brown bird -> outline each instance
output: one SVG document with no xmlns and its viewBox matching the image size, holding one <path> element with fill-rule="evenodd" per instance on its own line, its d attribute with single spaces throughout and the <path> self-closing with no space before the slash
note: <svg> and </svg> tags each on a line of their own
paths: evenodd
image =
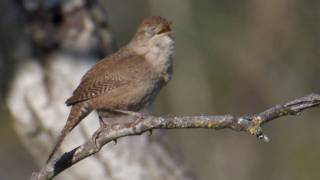
<svg viewBox="0 0 320 180">
<path fill-rule="evenodd" d="M 61 144 L 64 139 L 80 121 L 86 117 L 91 111 L 95 110 L 98 112 L 101 123 L 101 118 L 105 113 L 110 114 L 115 113 L 130 114 L 139 113 L 147 108 L 151 105 L 161 88 L 171 79 L 172 71 L 172 56 L 174 52 L 174 41 L 170 35 L 171 32 L 170 25 L 165 19 L 159 16 L 152 16 L 144 20 L 130 42 L 115 53 L 97 63 L 83 76 L 79 85 L 75 90 L 70 98 L 66 100 L 66 105 L 72 107 L 66 123 L 51 154 L 47 162 L 49 162 Z"/>
</svg>

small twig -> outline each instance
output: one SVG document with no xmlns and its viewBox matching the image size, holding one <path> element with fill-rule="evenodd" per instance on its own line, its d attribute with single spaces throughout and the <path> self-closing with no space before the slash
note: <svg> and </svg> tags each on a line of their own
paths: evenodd
<svg viewBox="0 0 320 180">
<path fill-rule="evenodd" d="M 282 105 L 277 105 L 260 113 L 248 116 L 236 117 L 232 115 L 214 116 L 185 116 L 163 117 L 148 116 L 142 120 L 132 123 L 131 124 L 121 128 L 112 130 L 108 129 L 103 130 L 97 140 L 97 146 L 94 142 L 89 141 L 69 152 L 64 153 L 63 155 L 51 161 L 37 173 L 33 173 L 31 180 L 40 180 L 51 179 L 63 171 L 81 160 L 94 154 L 100 151 L 101 148 L 106 144 L 119 138 L 127 136 L 139 135 L 145 132 L 155 129 L 170 129 L 193 128 L 199 128 L 222 129 L 228 128 L 233 130 L 249 132 L 251 134 L 266 142 L 270 141 L 268 138 L 262 131 L 261 125 L 283 116 L 290 115 L 296 115 L 308 108 L 319 106 L 320 102 L 320 94 L 310 94 Z"/>
</svg>

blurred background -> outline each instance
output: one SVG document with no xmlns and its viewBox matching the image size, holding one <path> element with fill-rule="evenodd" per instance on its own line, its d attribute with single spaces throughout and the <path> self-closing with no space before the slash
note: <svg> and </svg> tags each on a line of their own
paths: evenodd
<svg viewBox="0 0 320 180">
<path fill-rule="evenodd" d="M 313 92 L 320 93 L 319 73 L 320 69 L 320 1 L 276 0 L 263 1 L 255 0 L 240 1 L 196 0 L 136 0 L 132 1 L 118 0 L 100 0 L 107 13 L 107 18 L 117 46 L 120 47 L 128 42 L 143 18 L 152 15 L 160 15 L 172 22 L 176 44 L 176 52 L 174 60 L 174 75 L 172 81 L 163 89 L 154 106 L 155 115 L 192 115 L 205 114 L 220 115 L 228 113 L 238 115 L 260 112 L 273 105 L 286 102 Z M 271 143 L 263 143 L 244 133 L 222 130 L 218 131 L 201 129 L 165 131 L 169 136 L 173 144 L 177 144 L 182 152 L 184 159 L 198 179 L 241 180 L 260 179 L 305 180 L 320 179 L 320 132 L 320 109 L 315 108 L 307 111 L 299 116 L 281 118 L 264 126 L 265 132 L 271 138 Z M 15 70 L 24 60 L 24 50 L 23 45 L 28 38 L 23 27 L 27 22 L 21 10 L 11 0 L 2 0 L 0 4 L 0 77 L 1 84 L 0 109 L 1 124 L 0 129 L 0 179 L 26 179 L 36 167 L 36 163 L 21 142 L 13 126 L 13 119 L 9 112 L 6 101 L 10 93 L 10 85 L 16 74 Z"/>
</svg>

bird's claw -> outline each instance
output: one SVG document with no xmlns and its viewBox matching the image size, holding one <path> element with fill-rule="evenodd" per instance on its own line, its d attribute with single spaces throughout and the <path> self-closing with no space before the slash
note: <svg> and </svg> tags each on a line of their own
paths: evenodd
<svg viewBox="0 0 320 180">
<path fill-rule="evenodd" d="M 115 146 L 116 144 L 117 146 L 117 139 L 115 139 L 113 141 Z"/>
<path fill-rule="evenodd" d="M 99 147 L 99 143 L 98 145 L 97 140 L 98 139 L 101 132 L 102 131 L 100 127 L 97 131 L 96 130 L 92 136 L 91 141 L 98 147 Z"/>
</svg>

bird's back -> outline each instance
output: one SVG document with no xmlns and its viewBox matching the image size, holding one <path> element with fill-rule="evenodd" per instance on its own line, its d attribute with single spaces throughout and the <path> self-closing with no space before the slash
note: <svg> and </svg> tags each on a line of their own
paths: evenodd
<svg viewBox="0 0 320 180">
<path fill-rule="evenodd" d="M 130 93 L 127 91 L 135 91 L 132 88 L 140 89 L 132 86 L 139 86 L 139 83 L 144 83 L 153 76 L 153 73 L 151 65 L 145 61 L 144 57 L 136 54 L 124 48 L 123 48 L 111 56 L 102 60 L 93 66 L 83 77 L 79 85 L 73 93 L 73 94 L 66 102 L 67 105 L 73 105 L 80 102 L 103 96 L 104 97 L 113 98 L 117 98 L 108 96 L 115 96 L 114 91 L 116 89 L 127 89 L 125 93 Z M 150 81 L 150 83 L 157 83 Z"/>
</svg>

